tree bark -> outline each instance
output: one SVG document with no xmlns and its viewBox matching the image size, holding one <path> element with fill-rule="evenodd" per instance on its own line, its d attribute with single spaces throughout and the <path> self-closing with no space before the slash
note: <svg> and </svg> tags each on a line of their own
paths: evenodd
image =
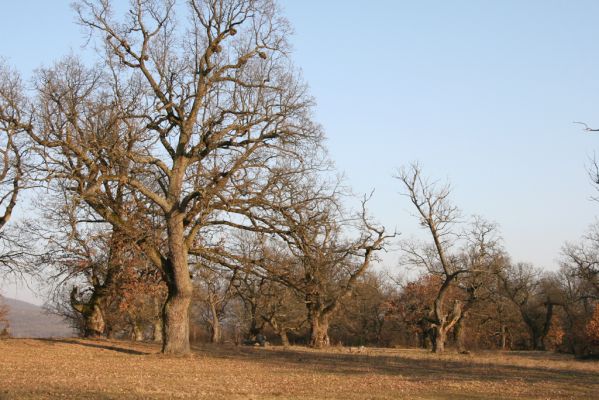
<svg viewBox="0 0 599 400">
<path fill-rule="evenodd" d="M 209 302 L 211 317 L 211 323 L 210 321 L 211 329 L 211 343 L 220 343 L 222 338 L 221 326 L 217 309 L 216 305 L 211 297 Z"/>
<path fill-rule="evenodd" d="M 279 333 L 279 336 L 281 340 L 282 345 L 286 347 L 287 347 L 290 345 L 288 337 L 287 330 L 284 328 L 282 328 Z"/>
<path fill-rule="evenodd" d="M 319 348 L 325 347 L 330 345 L 330 340 L 328 335 L 329 323 L 329 319 L 328 315 L 324 315 L 320 313 L 313 311 L 309 317 L 310 327 L 310 334 L 309 345 L 310 347 Z"/>
<path fill-rule="evenodd" d="M 107 339 L 114 339 L 115 337 L 115 331 L 112 326 L 108 325 L 106 325 L 106 329 L 105 330 Z"/>
<path fill-rule="evenodd" d="M 435 353 L 440 353 L 444 352 L 448 332 L 458 323 L 462 316 L 462 309 L 461 302 L 456 300 L 451 311 L 446 317 L 442 310 L 441 304 L 443 300 L 439 301 L 439 296 L 435 302 L 435 313 L 437 322 L 433 324 L 431 331 L 432 335 L 431 339 L 432 343 L 432 351 Z"/>
<path fill-rule="evenodd" d="M 162 330 L 163 328 L 161 319 L 158 319 L 154 321 L 153 326 L 153 338 L 152 338 L 154 342 L 162 342 L 163 338 L 163 332 Z"/>
<path fill-rule="evenodd" d="M 532 337 L 532 349 L 535 350 L 540 351 L 544 351 L 545 349 L 544 341 L 542 336 L 541 336 L 535 332 Z"/>
<path fill-rule="evenodd" d="M 103 313 L 101 307 L 97 304 L 93 304 L 89 307 L 90 311 L 86 318 L 85 337 L 100 337 L 104 335 L 105 327 L 105 323 Z"/>
<path fill-rule="evenodd" d="M 446 331 L 443 327 L 439 326 L 435 326 L 432 330 L 432 335 L 431 339 L 432 345 L 432 353 L 440 353 L 444 352 L 445 348 L 446 335 Z"/>
<path fill-rule="evenodd" d="M 501 348 L 502 350 L 506 350 L 507 348 L 507 329 L 505 324 L 501 324 L 500 332 L 501 338 Z"/>
<path fill-rule="evenodd" d="M 212 323 L 211 330 L 211 342 L 214 343 L 220 343 L 222 338 L 222 334 L 221 331 L 220 322 L 216 321 Z"/>
<path fill-rule="evenodd" d="M 133 338 L 131 338 L 135 341 L 143 341 L 144 337 L 143 332 L 143 327 L 137 322 L 136 321 L 133 325 L 133 329 L 132 334 Z"/>
<path fill-rule="evenodd" d="M 77 299 L 77 289 L 73 287 L 70 298 L 71 307 L 80 313 L 84 319 L 83 336 L 88 338 L 99 337 L 104 335 L 106 325 L 105 324 L 103 313 L 100 304 L 101 296 L 99 292 L 101 289 L 96 288 L 89 301 L 85 303 Z"/>
<path fill-rule="evenodd" d="M 183 215 L 168 218 L 168 238 L 169 254 L 164 267 L 168 291 L 167 299 L 163 308 L 163 343 L 162 352 L 166 354 L 180 355 L 190 353 L 189 328 L 189 309 L 193 289 L 188 266 L 188 253 L 184 239 Z"/>
<path fill-rule="evenodd" d="M 460 353 L 467 353 L 467 350 L 465 346 L 464 339 L 465 328 L 464 323 L 465 314 L 462 314 L 455 326 L 454 331 L 454 336 L 456 344 L 457 352 Z"/>
</svg>

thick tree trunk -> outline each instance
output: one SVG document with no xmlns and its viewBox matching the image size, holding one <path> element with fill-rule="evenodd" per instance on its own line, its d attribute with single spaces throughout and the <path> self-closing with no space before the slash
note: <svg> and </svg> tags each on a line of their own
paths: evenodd
<svg viewBox="0 0 599 400">
<path fill-rule="evenodd" d="M 123 244 L 125 239 L 121 231 L 117 228 L 113 228 L 110 243 L 110 250 L 106 273 L 102 282 L 97 276 L 93 275 L 91 280 L 93 292 L 87 303 L 80 302 L 77 298 L 77 290 L 74 288 L 71 294 L 71 304 L 73 308 L 81 313 L 85 322 L 84 333 L 84 337 L 99 337 L 104 336 L 107 332 L 103 309 L 114 285 L 115 276 L 121 268 L 121 255 L 123 251 Z"/>
<path fill-rule="evenodd" d="M 289 343 L 287 329 L 283 326 L 279 325 L 275 317 L 272 316 L 268 318 L 264 318 L 270 325 L 274 331 L 279 337 L 283 346 L 289 346 Z M 250 329 L 250 334 L 252 334 L 254 328 L 256 328 L 252 320 L 252 325 Z M 258 333 L 258 331 L 255 332 Z"/>
<path fill-rule="evenodd" d="M 77 297 L 78 292 L 77 288 L 73 288 L 70 297 L 70 303 L 72 308 L 81 314 L 84 321 L 83 332 L 83 337 L 100 337 L 104 335 L 106 326 L 102 310 L 100 304 L 101 296 L 100 294 L 101 288 L 94 288 L 94 292 L 87 303 L 80 301 Z"/>
<path fill-rule="evenodd" d="M 439 326 L 435 326 L 432 330 L 432 335 L 431 339 L 432 345 L 432 352 L 437 353 L 443 353 L 445 350 L 446 335 L 447 333 L 444 328 Z"/>
<path fill-rule="evenodd" d="M 168 240 L 169 254 L 164 266 L 164 270 L 167 282 L 168 294 L 163 309 L 163 342 L 162 353 L 178 355 L 190 353 L 189 328 L 189 308 L 193 291 L 188 265 L 188 254 L 184 239 L 183 217 L 179 215 L 168 219 Z"/>
<path fill-rule="evenodd" d="M 330 345 L 330 340 L 328 334 L 329 324 L 329 320 L 327 316 L 314 312 L 309 319 L 310 325 L 310 334 L 309 345 L 310 347 L 319 348 L 325 347 Z"/>
<path fill-rule="evenodd" d="M 308 313 L 307 317 L 310 328 L 310 335 L 308 344 L 310 347 L 319 348 L 325 347 L 330 345 L 330 340 L 328 335 L 329 323 L 331 317 L 335 311 L 338 303 L 335 301 L 327 305 L 323 304 L 323 303 L 318 292 L 308 293 L 306 297 L 306 305 Z"/>
<path fill-rule="evenodd" d="M 435 353 L 440 353 L 444 352 L 448 332 L 459 322 L 462 316 L 462 309 L 461 302 L 456 300 L 450 313 L 445 315 L 442 310 L 442 298 L 438 297 L 435 303 L 435 314 L 437 323 L 433 324 L 431 331 L 432 335 L 431 339 L 432 343 L 432 351 Z"/>
<path fill-rule="evenodd" d="M 97 304 L 93 304 L 89 306 L 89 313 L 84 314 L 85 320 L 85 331 L 84 333 L 85 337 L 100 337 L 104 335 L 105 329 L 105 323 L 103 313 L 101 307 Z"/>
</svg>

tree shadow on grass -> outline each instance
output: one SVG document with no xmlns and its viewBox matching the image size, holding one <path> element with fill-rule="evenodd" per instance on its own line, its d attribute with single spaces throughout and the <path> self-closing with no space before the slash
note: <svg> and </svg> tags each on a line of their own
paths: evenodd
<svg viewBox="0 0 599 400">
<path fill-rule="evenodd" d="M 112 344 L 102 344 L 93 342 L 85 341 L 74 339 L 46 339 L 42 338 L 40 339 L 34 339 L 34 340 L 46 342 L 51 343 L 57 343 L 77 345 L 94 348 L 109 350 L 121 353 L 132 355 L 145 355 L 154 354 L 151 352 L 145 352 L 124 347 L 116 346 Z"/>
<path fill-rule="evenodd" d="M 248 347 L 231 348 L 214 346 L 200 346 L 196 350 L 201 353 L 220 358 L 245 358 L 278 365 L 291 365 L 295 368 L 345 375 L 378 374 L 400 376 L 404 379 L 421 382 L 427 381 L 434 382 L 441 380 L 461 381 L 472 380 L 500 383 L 511 381 L 527 383 L 537 383 L 550 382 L 587 388 L 585 390 L 599 389 L 599 372 L 575 370 L 560 368 L 533 366 L 477 361 L 468 356 L 463 360 L 435 358 L 424 355 L 420 358 L 407 357 L 400 354 L 354 354 L 287 349 L 267 350 Z M 551 357 L 547 354 L 549 363 Z"/>
</svg>

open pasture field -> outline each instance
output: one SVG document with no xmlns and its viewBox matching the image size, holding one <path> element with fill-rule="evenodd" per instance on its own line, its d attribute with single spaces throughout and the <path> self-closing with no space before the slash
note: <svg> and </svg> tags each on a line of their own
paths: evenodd
<svg viewBox="0 0 599 400">
<path fill-rule="evenodd" d="M 210 399 L 483 399 L 507 398 L 528 399 L 591 399 L 599 397 L 599 362 L 573 360 L 572 356 L 536 352 L 484 352 L 467 355 L 448 354 L 440 356 L 416 349 L 366 349 L 360 353 L 351 353 L 345 347 L 319 351 L 301 348 L 210 346 L 194 347 L 194 353 L 186 357 L 167 357 L 159 354 L 159 345 L 118 341 L 69 339 L 57 340 L 29 339 L 0 340 L 0 399 L 43 399 L 66 398 L 99 399 L 165 399 L 169 398 Z"/>
</svg>

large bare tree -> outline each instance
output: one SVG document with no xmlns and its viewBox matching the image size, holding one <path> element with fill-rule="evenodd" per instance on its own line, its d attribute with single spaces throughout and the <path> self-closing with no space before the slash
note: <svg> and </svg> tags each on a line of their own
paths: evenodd
<svg viewBox="0 0 599 400">
<path fill-rule="evenodd" d="M 260 203 L 265 211 L 253 220 L 259 243 L 253 254 L 230 246 L 217 252 L 202 251 L 203 256 L 232 269 L 238 268 L 286 286 L 295 292 L 305 304 L 310 333 L 309 345 L 320 348 L 329 344 L 328 328 L 332 317 L 342 302 L 349 296 L 361 277 L 366 273 L 381 250 L 395 234 L 387 234 L 384 228 L 372 222 L 366 211 L 367 197 L 362 201 L 360 211 L 355 213 L 347 212 L 341 207 L 342 199 L 338 185 L 325 180 L 321 181 L 317 175 L 283 174 L 276 179 L 277 190 L 271 192 L 267 202 Z"/>
<path fill-rule="evenodd" d="M 328 332 L 331 319 L 342 303 L 352 292 L 359 280 L 369 269 L 378 252 L 384 249 L 387 242 L 396 234 L 387 234 L 383 227 L 375 225 L 366 214 L 366 198 L 362 203 L 360 212 L 356 216 L 346 217 L 339 207 L 337 194 L 324 195 L 324 190 L 313 194 L 308 187 L 298 187 L 291 197 L 295 199 L 290 206 L 278 210 L 278 216 L 276 236 L 277 240 L 266 240 L 266 249 L 262 260 L 258 264 L 270 279 L 282 283 L 290 288 L 303 298 L 307 313 L 307 319 L 310 329 L 309 344 L 314 347 L 322 347 L 329 344 Z"/>
<path fill-rule="evenodd" d="M 251 202 L 269 190 L 268 174 L 284 160 L 296 159 L 299 166 L 305 149 L 318 147 L 322 136 L 320 129 L 311 119 L 312 101 L 288 58 L 288 25 L 272 0 L 189 0 L 175 11 L 174 0 L 135 0 L 122 18 L 117 18 L 110 0 L 80 0 L 74 5 L 81 23 L 104 48 L 98 54 L 102 59 L 100 67 L 88 68 L 70 57 L 38 73 L 35 98 L 17 105 L 18 115 L 3 115 L 3 120 L 28 133 L 39 146 L 38 155 L 43 161 L 45 179 L 66 181 L 63 186 L 74 192 L 100 216 L 142 247 L 146 255 L 162 272 L 168 287 L 168 297 L 164 309 L 164 333 L 163 352 L 178 354 L 189 352 L 188 311 L 192 293 L 188 255 L 198 241 L 204 243 L 203 230 L 217 222 L 243 224 L 249 220 L 247 216 L 236 217 L 230 204 L 235 201 Z M 122 184 L 141 209 L 157 210 L 165 246 L 155 242 L 154 233 L 133 231 L 134 222 L 118 214 L 115 189 Z M 9 93 L 3 101 L 9 101 L 16 96 Z"/>
<path fill-rule="evenodd" d="M 449 184 L 440 185 L 423 177 L 419 164 L 413 164 L 409 167 L 401 169 L 395 177 L 403 184 L 403 194 L 408 197 L 414 207 L 421 226 L 429 232 L 432 243 L 416 241 L 404 241 L 402 247 L 405 263 L 425 269 L 428 273 L 438 277 L 439 285 L 428 318 L 431 326 L 432 352 L 443 352 L 448 333 L 457 325 L 463 322 L 465 314 L 477 298 L 485 275 L 493 272 L 501 253 L 498 243 L 495 225 L 475 217 L 469 232 L 465 232 L 461 226 L 461 212 L 449 199 L 451 191 Z M 460 298 L 454 298 L 452 304 L 447 303 L 452 288 L 461 289 L 465 295 Z"/>
<path fill-rule="evenodd" d="M 501 279 L 503 295 L 516 306 L 529 332 L 530 340 L 530 347 L 534 350 L 546 350 L 546 339 L 549 333 L 555 312 L 555 306 L 563 304 L 562 294 L 558 290 L 557 283 L 553 282 L 549 275 L 543 274 L 541 270 L 529 264 L 519 263 L 511 265 L 499 274 Z"/>
</svg>

